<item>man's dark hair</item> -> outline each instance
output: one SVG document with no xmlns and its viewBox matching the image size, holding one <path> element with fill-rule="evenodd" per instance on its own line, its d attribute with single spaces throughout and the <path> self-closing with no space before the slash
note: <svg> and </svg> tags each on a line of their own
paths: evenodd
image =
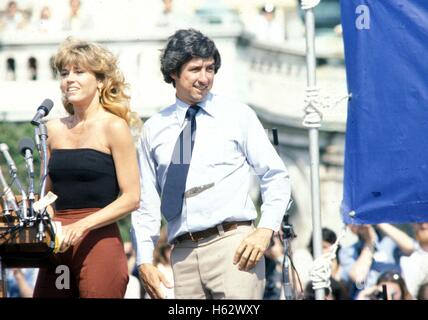
<svg viewBox="0 0 428 320">
<path fill-rule="evenodd" d="M 221 58 L 218 50 L 212 40 L 199 31 L 192 29 L 182 29 L 177 31 L 171 36 L 168 39 L 166 46 L 161 55 L 161 69 L 165 82 L 170 83 L 175 87 L 175 83 L 170 74 L 176 73 L 179 77 L 182 66 L 193 58 L 198 57 L 205 59 L 214 58 L 214 71 L 216 74 L 221 65 Z"/>
</svg>

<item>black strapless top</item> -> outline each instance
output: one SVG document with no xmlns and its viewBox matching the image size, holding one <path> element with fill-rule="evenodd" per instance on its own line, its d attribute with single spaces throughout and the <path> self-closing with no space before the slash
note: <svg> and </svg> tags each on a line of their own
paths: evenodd
<svg viewBox="0 0 428 320">
<path fill-rule="evenodd" d="M 90 208 L 102 208 L 114 201 L 118 196 L 119 190 L 114 163 L 112 156 L 108 154 L 94 149 L 83 148 L 81 149 L 54 149 L 51 153 L 48 165 L 49 173 L 52 183 L 52 190 L 58 197 L 55 203 L 56 210 Z"/>
</svg>

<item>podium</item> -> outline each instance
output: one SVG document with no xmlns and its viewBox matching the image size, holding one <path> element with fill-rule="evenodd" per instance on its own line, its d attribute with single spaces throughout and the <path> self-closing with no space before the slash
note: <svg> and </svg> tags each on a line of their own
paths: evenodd
<svg viewBox="0 0 428 320">
<path fill-rule="evenodd" d="M 45 225 L 44 236 L 42 241 L 37 240 L 38 226 L 38 222 L 31 226 L 25 226 L 18 228 L 19 222 L 15 212 L 10 213 L 12 214 L 6 216 L 2 214 L 0 218 L 0 235 L 5 235 L 0 237 L 0 298 L 6 297 L 6 285 L 5 268 L 37 268 L 47 266 L 53 256 L 52 251 L 54 244 L 54 233 L 49 225 Z M 0 212 L 2 213 L 3 209 L 0 204 Z M 6 234 L 8 230 L 15 230 Z"/>
</svg>

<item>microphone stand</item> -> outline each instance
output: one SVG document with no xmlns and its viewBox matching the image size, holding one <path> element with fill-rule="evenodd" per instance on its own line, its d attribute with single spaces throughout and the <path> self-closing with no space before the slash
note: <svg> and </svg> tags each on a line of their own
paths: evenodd
<svg viewBox="0 0 428 320">
<path fill-rule="evenodd" d="M 6 199 L 4 196 L 3 201 L 3 215 L 6 217 L 10 216 L 10 214 L 8 204 Z"/>
<path fill-rule="evenodd" d="M 291 248 L 291 242 L 296 236 L 292 226 L 289 222 L 289 217 L 287 213 L 284 217 L 282 225 L 283 237 L 284 257 L 283 260 L 283 283 L 285 300 L 295 300 L 295 296 L 291 281 L 290 280 L 290 270 Z"/>
<path fill-rule="evenodd" d="M 3 191 L 3 215 L 8 223 L 12 222 L 11 217 L 11 212 L 9 211 L 15 211 L 19 219 L 19 226 L 23 226 L 23 222 L 22 218 L 20 214 L 20 209 L 17 203 L 16 202 L 15 197 L 12 190 L 11 189 L 7 184 L 0 167 L 0 183 L 2 187 Z"/>
<path fill-rule="evenodd" d="M 44 197 L 46 193 L 46 180 L 48 172 L 47 155 L 47 137 L 48 139 L 47 129 L 46 125 L 41 121 L 35 129 L 36 136 L 38 132 L 38 137 L 35 139 L 37 147 L 41 156 L 43 165 L 42 170 L 42 176 L 41 174 L 42 179 L 41 183 L 40 200 Z M 46 214 L 46 210 L 45 210 L 39 214 L 38 231 L 36 236 L 39 241 L 42 241 L 45 236 L 44 231 L 44 221 Z"/>
<path fill-rule="evenodd" d="M 17 187 L 20 192 L 22 197 L 21 201 L 21 205 L 20 212 L 17 212 L 17 214 L 20 219 L 20 225 L 26 224 L 28 222 L 27 207 L 27 196 L 24 189 L 23 188 L 19 178 L 17 174 L 17 171 L 15 166 L 10 165 L 10 170 L 9 170 L 11 178 L 15 182 Z"/>
<path fill-rule="evenodd" d="M 282 232 L 283 254 L 284 254 L 282 266 L 282 283 L 284 290 L 284 294 L 285 300 L 294 300 L 296 299 L 291 281 L 290 280 L 291 249 L 291 242 L 296 236 L 292 226 L 289 222 L 289 216 L 287 212 L 290 208 L 293 202 L 294 201 L 290 200 L 285 211 L 286 211 L 281 225 Z M 278 130 L 275 128 L 272 129 L 273 139 L 273 145 L 279 156 L 279 147 Z"/>
<path fill-rule="evenodd" d="M 45 197 L 46 191 L 46 180 L 48 172 L 47 155 L 47 137 L 48 139 L 47 129 L 46 125 L 44 123 L 40 123 L 38 127 L 39 131 L 40 145 L 42 160 L 43 165 L 41 186 L 40 197 L 41 198 Z"/>
<path fill-rule="evenodd" d="M 31 226 L 35 219 L 34 210 L 33 206 L 35 201 L 34 184 L 34 174 L 33 172 L 31 177 L 30 175 L 29 182 L 29 186 L 28 190 L 29 196 L 28 195 L 29 205 L 29 218 L 31 221 Z"/>
<path fill-rule="evenodd" d="M 0 167 L 0 183 L 2 187 L 3 191 L 3 215 L 6 217 L 10 216 L 9 207 L 10 205 L 15 208 L 11 208 L 12 210 L 15 209 L 15 211 L 20 211 L 15 202 L 12 203 L 15 199 L 12 200 L 11 196 L 11 192 L 9 187 L 7 184 Z"/>
<path fill-rule="evenodd" d="M 9 167 L 9 170 L 10 176 L 15 183 L 21 194 L 22 195 L 21 208 L 17 214 L 20 220 L 20 225 L 24 225 L 23 224 L 28 222 L 27 209 L 27 196 L 25 191 L 23 188 L 19 178 L 17 174 L 17 169 L 15 164 L 12 158 L 9 153 L 7 144 L 1 144 L 1 150 L 6 161 Z M 1 183 L 3 184 L 3 180 Z M 8 196 L 8 194 L 5 195 Z"/>
<path fill-rule="evenodd" d="M 25 152 L 25 156 L 28 174 L 29 180 L 28 192 L 29 206 L 29 217 L 31 221 L 31 226 L 32 224 L 35 219 L 33 206 L 35 201 L 34 184 L 34 174 L 33 157 L 32 150 L 31 152 L 28 148 Z"/>
<path fill-rule="evenodd" d="M 27 200 L 28 200 L 27 196 L 17 175 L 16 170 L 14 173 L 11 169 L 11 175 L 13 179 L 14 179 L 18 189 L 21 191 L 22 198 L 21 203 L 21 212 L 23 221 L 25 224 L 28 223 L 29 219 L 28 220 L 27 204 Z"/>
<path fill-rule="evenodd" d="M 42 152 L 41 147 L 40 136 L 40 132 L 39 127 L 36 126 L 34 129 L 34 138 L 37 149 L 40 155 Z"/>
</svg>

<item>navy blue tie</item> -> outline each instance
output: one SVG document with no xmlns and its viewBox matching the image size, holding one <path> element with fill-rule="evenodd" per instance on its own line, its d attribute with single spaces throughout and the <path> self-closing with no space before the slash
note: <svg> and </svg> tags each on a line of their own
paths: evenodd
<svg viewBox="0 0 428 320">
<path fill-rule="evenodd" d="M 200 108 L 199 106 L 195 105 L 189 107 L 186 114 L 187 123 L 177 139 L 173 152 L 172 158 L 167 172 L 166 179 L 162 192 L 161 207 L 161 211 L 167 221 L 171 221 L 181 214 L 186 184 L 187 177 L 195 139 L 196 123 L 195 117 Z"/>
</svg>

